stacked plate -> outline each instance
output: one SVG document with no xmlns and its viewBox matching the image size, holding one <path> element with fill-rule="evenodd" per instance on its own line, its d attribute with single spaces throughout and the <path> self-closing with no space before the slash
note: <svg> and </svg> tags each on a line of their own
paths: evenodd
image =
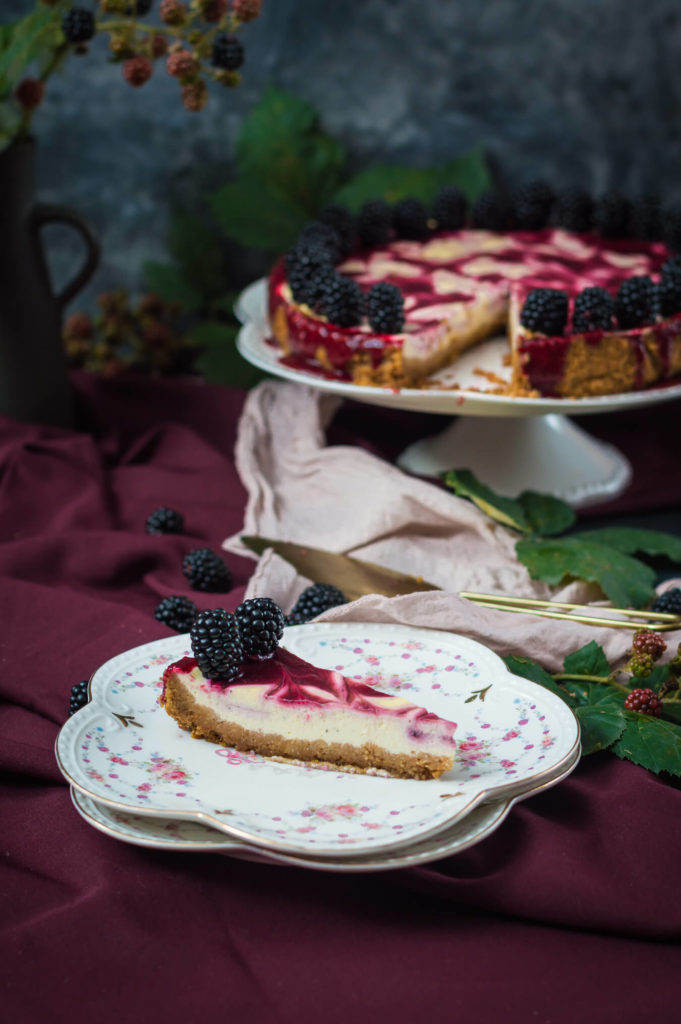
<svg viewBox="0 0 681 1024">
<path fill-rule="evenodd" d="M 264 758 L 197 740 L 179 728 L 159 705 L 164 667 L 190 652 L 188 635 L 158 640 L 126 652 L 105 663 L 91 678 L 91 702 L 67 721 L 56 740 L 57 761 L 71 785 L 74 806 L 90 825 L 117 839 L 147 847 L 224 853 L 230 856 L 329 871 L 362 872 L 423 864 L 466 849 L 498 828 L 513 804 L 559 782 L 572 771 L 580 758 L 579 725 L 567 705 L 545 688 L 509 673 L 499 656 L 474 641 L 450 633 L 384 624 L 320 623 L 286 628 L 283 646 L 320 667 L 337 669 L 350 678 L 361 678 L 382 691 L 400 695 L 457 724 L 457 755 L 453 769 L 434 781 L 403 780 Z"/>
</svg>

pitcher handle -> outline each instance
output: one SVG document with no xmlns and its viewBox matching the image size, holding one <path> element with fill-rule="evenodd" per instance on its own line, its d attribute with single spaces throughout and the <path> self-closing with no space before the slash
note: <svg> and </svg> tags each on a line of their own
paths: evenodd
<svg viewBox="0 0 681 1024">
<path fill-rule="evenodd" d="M 54 296 L 60 310 L 86 285 L 99 265 L 100 249 L 99 243 L 84 220 L 76 212 L 65 206 L 36 203 L 32 212 L 32 229 L 37 237 L 41 228 L 48 223 L 64 223 L 74 228 L 81 236 L 85 243 L 86 249 L 84 261 L 76 275 Z"/>
</svg>

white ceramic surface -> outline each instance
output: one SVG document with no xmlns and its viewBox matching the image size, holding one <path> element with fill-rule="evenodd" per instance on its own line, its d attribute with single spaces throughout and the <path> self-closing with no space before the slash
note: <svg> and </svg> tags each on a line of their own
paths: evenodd
<svg viewBox="0 0 681 1024">
<path fill-rule="evenodd" d="M 458 724 L 455 768 L 434 781 L 403 780 L 274 761 L 194 739 L 176 726 L 158 703 L 164 666 L 189 652 L 187 635 L 154 641 L 110 659 L 91 679 L 92 701 L 64 724 L 57 741 L 57 761 L 71 784 L 100 803 L 126 811 L 206 822 L 251 845 L 300 856 L 350 857 L 403 847 L 450 827 L 483 802 L 507 800 L 540 788 L 573 768 L 579 757 L 578 723 L 567 705 L 542 687 L 510 674 L 501 659 L 482 645 L 453 634 L 381 624 L 319 623 L 287 628 L 282 645 L 311 662 L 365 680 L 388 693 L 399 694 Z"/>
</svg>

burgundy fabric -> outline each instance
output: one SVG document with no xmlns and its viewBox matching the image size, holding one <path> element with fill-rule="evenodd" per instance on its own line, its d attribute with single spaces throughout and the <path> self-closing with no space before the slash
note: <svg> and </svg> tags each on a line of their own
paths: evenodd
<svg viewBox="0 0 681 1024">
<path fill-rule="evenodd" d="M 605 753 L 587 758 L 566 782 L 515 807 L 497 832 L 470 850 L 426 867 L 367 875 L 344 875 L 241 862 L 218 855 L 145 850 L 105 837 L 78 817 L 54 759 L 54 740 L 67 711 L 70 688 L 116 652 L 171 633 L 153 618 L 160 596 L 182 592 L 209 608 L 216 598 L 190 591 L 181 572 L 181 556 L 194 546 L 213 546 L 240 526 L 245 495 L 230 457 L 244 394 L 190 382 L 110 381 L 78 376 L 78 432 L 0 422 L 0 694 L 0 920 L 2 976 L 0 1020 L 23 1022 L 247 1020 L 289 1024 L 424 1020 L 445 1024 L 464 1014 L 484 1022 L 669 1021 L 677 1018 L 681 907 L 675 871 L 681 861 L 680 790 Z M 412 417 L 350 404 L 340 411 L 330 432 L 331 441 L 358 441 L 390 455 L 416 436 L 436 431 L 439 417 Z M 679 455 L 666 435 L 679 404 L 649 419 L 652 464 L 664 461 L 676 483 L 656 492 L 649 476 L 648 507 L 678 501 Z M 187 536 L 150 537 L 144 530 L 146 515 L 162 503 L 185 514 Z M 231 609 L 239 600 L 254 563 L 230 558 L 236 585 L 225 602 Z M 630 430 L 645 467 L 645 434 L 632 423 Z"/>
</svg>

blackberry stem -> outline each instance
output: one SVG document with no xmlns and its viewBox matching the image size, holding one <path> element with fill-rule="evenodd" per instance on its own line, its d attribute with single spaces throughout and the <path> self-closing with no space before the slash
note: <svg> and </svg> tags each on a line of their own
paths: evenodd
<svg viewBox="0 0 681 1024">
<path fill-rule="evenodd" d="M 631 690 L 622 684 L 616 682 L 612 676 L 605 677 L 593 675 L 566 673 L 558 673 L 551 676 L 557 681 L 570 680 L 580 682 L 594 682 L 612 686 L 612 687 L 628 694 Z"/>
</svg>

